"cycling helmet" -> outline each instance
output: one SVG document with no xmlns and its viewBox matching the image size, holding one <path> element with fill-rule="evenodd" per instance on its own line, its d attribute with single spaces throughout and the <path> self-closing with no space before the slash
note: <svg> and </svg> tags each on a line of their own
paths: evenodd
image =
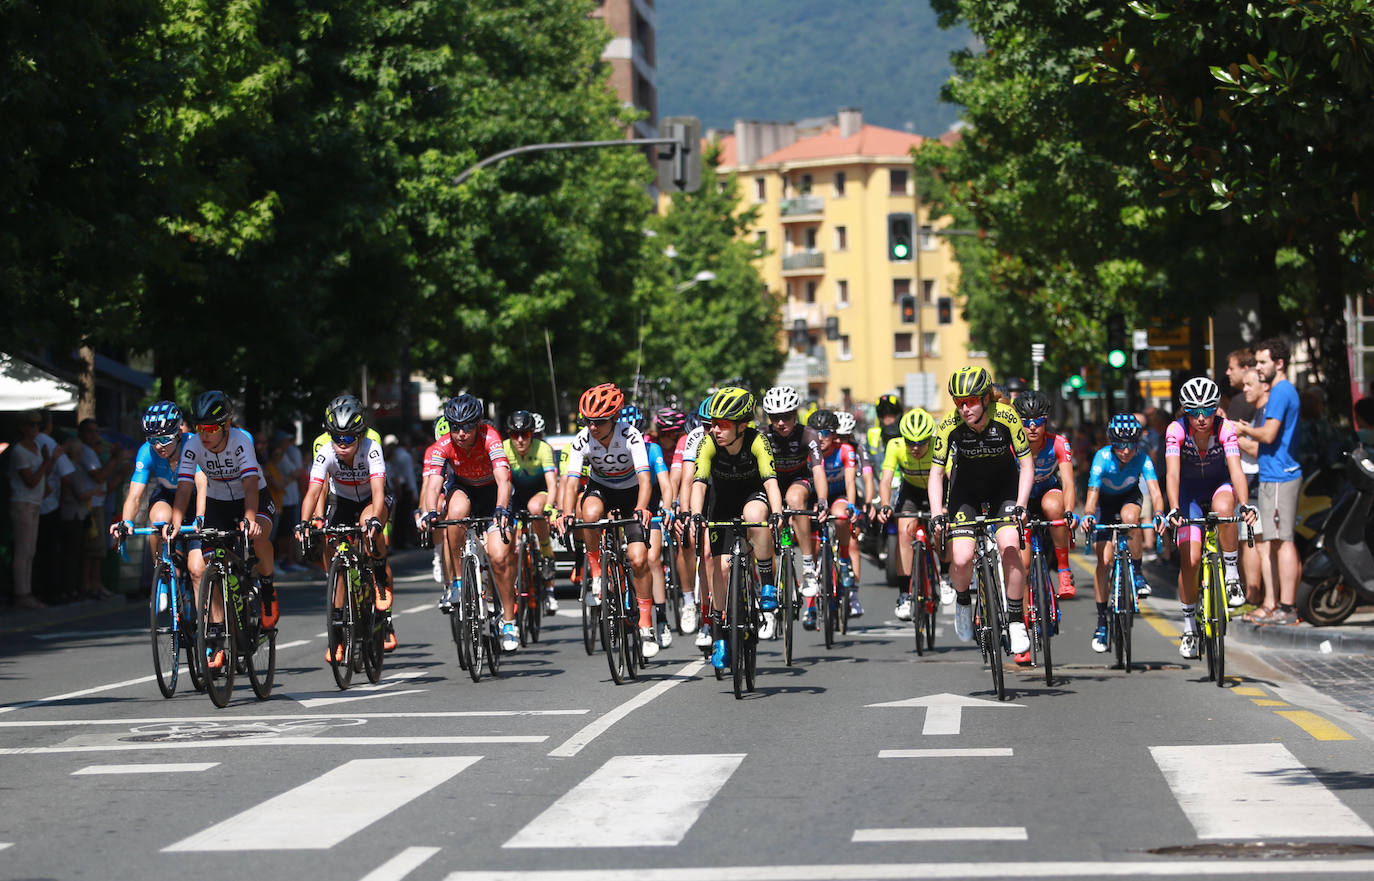
<svg viewBox="0 0 1374 881">
<path fill-rule="evenodd" d="M 1180 390 L 1180 403 L 1184 409 L 1215 407 L 1220 403 L 1220 390 L 1214 381 L 1204 376 L 1199 376 L 1186 381 Z"/>
<path fill-rule="evenodd" d="M 837 433 L 842 436 L 847 436 L 852 434 L 856 427 L 856 421 L 854 416 L 847 411 L 839 411 L 837 414 L 838 427 L 837 425 Z"/>
<path fill-rule="evenodd" d="M 444 416 L 449 420 L 451 430 L 461 425 L 477 422 L 483 414 L 483 406 L 481 400 L 468 393 L 462 393 L 446 402 L 444 409 Z"/>
<path fill-rule="evenodd" d="M 776 415 L 798 410 L 801 404 L 800 396 L 793 388 L 785 386 L 775 386 L 766 392 L 763 399 L 763 409 L 767 415 Z"/>
<path fill-rule="evenodd" d="M 228 397 L 223 391 L 214 390 L 204 392 L 195 399 L 192 410 L 192 420 L 197 424 L 227 424 L 232 417 L 232 405 Z"/>
<path fill-rule="evenodd" d="M 440 415 L 435 419 L 433 427 L 435 441 L 439 440 L 450 433 L 450 425 L 446 416 Z"/>
<path fill-rule="evenodd" d="M 535 420 L 533 414 L 527 410 L 522 409 L 512 412 L 506 422 L 507 431 L 512 434 L 525 433 L 532 433 L 535 429 Z"/>
<path fill-rule="evenodd" d="M 696 415 L 699 420 L 709 420 L 709 406 L 712 396 L 708 394 L 701 402 L 697 410 Z"/>
<path fill-rule="evenodd" d="M 906 413 L 900 421 L 900 431 L 903 438 L 909 443 L 916 444 L 930 441 L 936 425 L 933 418 L 925 409 L 917 408 Z"/>
<path fill-rule="evenodd" d="M 890 415 L 895 416 L 901 415 L 901 405 L 899 400 L 896 395 L 888 393 L 881 395 L 876 399 L 875 404 L 876 413 L 879 418 Z"/>
<path fill-rule="evenodd" d="M 1141 424 L 1135 416 L 1130 414 L 1118 414 L 1110 420 L 1107 431 L 1110 441 L 1114 443 L 1133 443 L 1140 437 L 1142 430 Z"/>
<path fill-rule="evenodd" d="M 333 399 L 327 407 L 324 422 L 325 429 L 331 433 L 346 434 L 356 434 L 362 431 L 366 423 L 364 406 L 358 398 L 351 394 L 343 394 Z"/>
<path fill-rule="evenodd" d="M 827 431 L 834 432 L 837 430 L 839 422 L 835 412 L 828 409 L 818 409 L 813 413 L 808 421 L 807 426 L 818 431 Z"/>
<path fill-rule="evenodd" d="M 624 394 L 614 383 L 604 383 L 588 389 L 583 393 L 579 401 L 579 413 L 588 419 L 601 419 L 616 418 L 624 404 Z"/>
<path fill-rule="evenodd" d="M 546 427 L 544 418 L 538 413 L 532 413 L 533 426 L 533 430 L 536 435 L 543 435 Z"/>
<path fill-rule="evenodd" d="M 707 418 L 714 420 L 718 419 L 739 422 L 748 420 L 752 417 L 755 406 L 755 399 L 752 393 L 741 387 L 727 386 L 718 390 L 710 399 L 707 409 Z"/>
<path fill-rule="evenodd" d="M 183 416 L 181 411 L 175 403 L 170 401 L 159 401 L 149 406 L 143 415 L 142 422 L 143 430 L 146 438 L 163 437 L 180 433 Z"/>
<path fill-rule="evenodd" d="M 642 411 L 636 404 L 626 404 L 620 411 L 616 421 L 627 423 L 632 425 L 641 431 L 645 430 L 647 423 Z"/>
<path fill-rule="evenodd" d="M 982 396 L 990 391 L 992 384 L 991 376 L 985 368 L 974 366 L 967 366 L 957 370 L 950 376 L 947 387 L 950 395 L 955 398 L 962 397 Z"/>
<path fill-rule="evenodd" d="M 1048 414 L 1050 401 L 1047 395 L 1039 391 L 1032 390 L 1022 392 L 1014 402 L 1014 406 L 1018 414 L 1023 420 L 1043 417 Z"/>
<path fill-rule="evenodd" d="M 656 412 L 654 422 L 659 431 L 681 431 L 685 429 L 686 423 L 686 415 L 670 407 L 663 407 Z"/>
<path fill-rule="evenodd" d="M 1021 393 L 1026 391 L 1027 387 L 1024 378 L 1017 376 L 1013 376 L 1006 379 L 1004 387 L 1008 393 Z"/>
</svg>

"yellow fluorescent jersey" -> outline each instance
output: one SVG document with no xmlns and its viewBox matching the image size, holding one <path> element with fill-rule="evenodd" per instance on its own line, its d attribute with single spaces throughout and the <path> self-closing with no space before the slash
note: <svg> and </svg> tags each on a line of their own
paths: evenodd
<svg viewBox="0 0 1374 881">
<path fill-rule="evenodd" d="M 902 480 L 913 487 L 922 488 L 927 487 L 929 474 L 932 465 L 934 449 L 933 443 L 927 443 L 925 453 L 919 458 L 912 456 L 904 438 L 899 437 L 888 441 L 880 471 L 898 473 Z"/>
<path fill-rule="evenodd" d="M 1006 404 L 996 403 L 993 407 L 987 426 L 980 432 L 968 426 L 955 409 L 937 425 L 931 451 L 933 464 L 948 468 L 957 463 L 960 479 L 976 484 L 989 479 L 1000 479 L 1015 471 L 1017 460 L 1030 455 L 1029 443 L 1024 426 L 1014 408 Z"/>
<path fill-rule="evenodd" d="M 317 436 L 314 440 L 312 454 L 317 456 L 324 445 L 331 442 L 330 434 L 326 431 Z M 378 449 L 383 449 L 382 439 L 379 433 L 374 429 L 368 428 L 364 435 L 375 444 Z"/>
<path fill-rule="evenodd" d="M 702 482 L 714 482 L 718 489 L 728 492 L 749 482 L 759 489 L 768 478 L 777 478 L 772 448 L 765 435 L 752 428 L 744 428 L 743 442 L 738 453 L 732 454 L 719 447 L 708 432 L 703 439 L 696 460 L 695 480 Z"/>
</svg>

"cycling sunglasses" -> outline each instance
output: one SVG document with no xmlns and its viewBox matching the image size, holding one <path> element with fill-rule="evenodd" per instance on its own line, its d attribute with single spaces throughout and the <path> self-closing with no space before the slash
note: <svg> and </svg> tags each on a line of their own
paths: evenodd
<svg viewBox="0 0 1374 881">
<path fill-rule="evenodd" d="M 831 430 L 817 430 L 818 437 L 822 438 L 826 438 L 831 436 L 835 434 L 835 432 Z"/>
<path fill-rule="evenodd" d="M 219 424 L 198 424 L 197 429 L 198 433 L 212 435 L 217 433 L 223 430 L 224 426 Z"/>
<path fill-rule="evenodd" d="M 1029 418 L 1022 421 L 1027 428 L 1037 428 L 1044 427 L 1047 422 L 1047 417 L 1040 417 L 1038 418 Z"/>
<path fill-rule="evenodd" d="M 1113 449 L 1120 451 L 1129 451 L 1136 448 L 1136 442 L 1113 442 L 1112 445 Z"/>
<path fill-rule="evenodd" d="M 471 432 L 475 430 L 479 424 L 479 420 L 474 420 L 462 423 L 450 423 L 450 433 L 465 432 Z"/>
<path fill-rule="evenodd" d="M 358 439 L 358 435 L 331 434 L 331 440 L 336 444 L 343 446 L 347 446 L 355 443 Z"/>
<path fill-rule="evenodd" d="M 599 426 L 603 426 L 612 422 L 615 421 L 615 417 L 604 417 L 602 418 L 587 418 L 586 420 L 589 425 Z"/>
<path fill-rule="evenodd" d="M 1184 412 L 1191 418 L 1198 419 L 1208 418 L 1214 415 L 1217 411 L 1217 407 L 1202 407 L 1189 409 Z"/>
<path fill-rule="evenodd" d="M 982 396 L 957 396 L 952 399 L 956 407 L 971 406 L 982 402 Z"/>
<path fill-rule="evenodd" d="M 789 412 L 768 415 L 768 421 L 775 423 L 796 421 L 797 417 L 796 411 L 787 411 Z"/>
<path fill-rule="evenodd" d="M 928 440 L 916 441 L 915 442 L 908 440 L 905 443 L 908 448 L 917 449 L 927 446 L 930 442 Z"/>
<path fill-rule="evenodd" d="M 172 435 L 168 435 L 149 438 L 149 442 L 156 446 L 166 446 L 172 444 L 178 439 L 179 435 L 173 434 Z"/>
<path fill-rule="evenodd" d="M 512 439 L 526 440 L 532 438 L 532 432 L 525 431 L 510 434 Z"/>
</svg>

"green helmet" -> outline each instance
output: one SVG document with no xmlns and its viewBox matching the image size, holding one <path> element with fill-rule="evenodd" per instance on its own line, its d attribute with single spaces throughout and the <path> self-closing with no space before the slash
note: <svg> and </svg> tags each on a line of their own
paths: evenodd
<svg viewBox="0 0 1374 881">
<path fill-rule="evenodd" d="M 917 444 L 929 441 L 934 432 L 935 423 L 933 418 L 925 409 L 917 408 L 905 413 L 900 422 L 900 433 L 906 441 L 913 444 Z"/>
<path fill-rule="evenodd" d="M 728 386 L 718 390 L 710 399 L 707 408 L 707 418 L 728 420 L 737 422 L 749 420 L 753 415 L 755 407 L 755 399 L 752 393 L 743 388 Z"/>
</svg>

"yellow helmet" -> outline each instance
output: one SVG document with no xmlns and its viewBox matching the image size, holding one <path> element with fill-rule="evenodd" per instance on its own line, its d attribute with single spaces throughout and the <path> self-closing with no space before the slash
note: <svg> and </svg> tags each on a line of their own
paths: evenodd
<svg viewBox="0 0 1374 881">
<path fill-rule="evenodd" d="M 950 376 L 948 383 L 948 390 L 951 396 L 957 398 L 963 397 L 982 396 L 990 390 L 992 385 L 992 378 L 985 368 L 974 366 L 966 366 L 958 370 Z"/>
<path fill-rule="evenodd" d="M 752 417 L 755 406 L 755 399 L 752 393 L 745 389 L 737 387 L 725 387 L 720 389 L 710 398 L 707 408 L 708 418 L 736 421 L 746 421 Z"/>
<path fill-rule="evenodd" d="M 933 417 L 924 409 L 917 408 L 907 412 L 900 421 L 900 433 L 906 441 L 913 444 L 917 444 L 929 441 L 934 432 L 935 424 Z"/>
</svg>

